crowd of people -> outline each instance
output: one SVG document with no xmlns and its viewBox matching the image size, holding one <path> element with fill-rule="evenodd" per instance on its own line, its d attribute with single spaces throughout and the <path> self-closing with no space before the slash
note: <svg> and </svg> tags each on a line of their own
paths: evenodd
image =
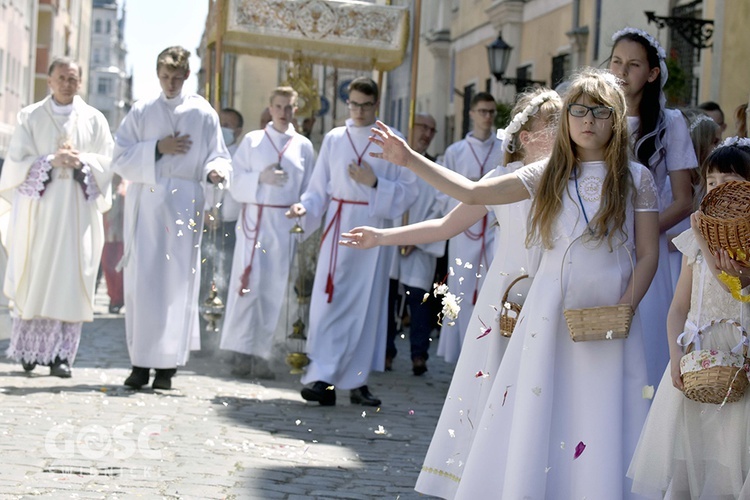
<svg viewBox="0 0 750 500">
<path fill-rule="evenodd" d="M 111 296 L 110 313 L 125 309 L 127 344 L 132 370 L 124 385 L 169 390 L 175 373 L 201 345 L 200 299 L 217 280 L 225 306 L 219 348 L 230 355 L 234 377 L 273 378 L 275 342 L 286 337 L 290 274 L 297 272 L 295 226 L 320 237 L 310 298 L 302 399 L 324 406 L 337 405 L 337 390 L 348 390 L 350 404 L 378 407 L 384 403 L 370 391 L 369 374 L 391 368 L 404 305 L 408 308 L 410 354 L 414 376 L 426 373 L 432 333 L 440 328 L 437 354 L 457 366 L 416 487 L 421 493 L 450 498 L 586 498 L 750 498 L 750 398 L 718 406 L 685 398 L 680 362 L 689 344 L 723 352 L 741 346 L 749 308 L 737 292 L 750 283 L 750 269 L 725 251 L 711 252 L 698 230 L 697 203 L 707 192 L 730 180 L 750 180 L 750 143 L 745 106 L 737 110 L 737 135 L 722 142 L 727 126 L 721 106 L 710 101 L 687 111 L 666 108 L 667 56 L 658 41 L 641 29 L 626 28 L 614 34 L 608 70 L 581 68 L 557 90 L 536 87 L 518 95 L 508 125 L 496 131 L 497 104 L 490 93 L 478 93 L 470 102 L 471 131 L 437 159 L 427 152 L 438 127 L 431 114 L 416 114 L 410 140 L 377 119 L 381 91 L 370 77 L 354 78 L 348 89 L 349 120 L 326 134 L 318 152 L 296 121 L 298 93 L 291 87 L 276 87 L 268 98 L 268 121 L 245 135 L 243 115 L 229 107 L 216 112 L 205 99 L 182 88 L 190 72 L 187 50 L 171 46 L 158 55 L 156 69 L 162 93 L 136 103 L 112 138 L 104 116 L 77 96 L 82 68 L 69 58 L 54 59 L 49 70 L 50 96 L 22 110 L 0 178 L 0 193 L 11 209 L 4 291 L 14 306 L 9 356 L 29 372 L 48 365 L 52 376 L 70 377 L 84 322 L 93 321 L 93 298 L 100 264 Z M 624 330 L 615 325 L 595 339 L 577 337 L 564 315 L 568 310 L 619 306 L 632 313 Z M 221 249 L 205 236 L 220 233 Z M 437 264 L 447 251 L 446 270 Z"/>
</svg>

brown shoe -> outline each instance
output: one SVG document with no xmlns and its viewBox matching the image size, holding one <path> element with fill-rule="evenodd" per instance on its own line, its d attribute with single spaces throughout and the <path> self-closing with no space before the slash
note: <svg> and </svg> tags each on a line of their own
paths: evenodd
<svg viewBox="0 0 750 500">
<path fill-rule="evenodd" d="M 415 357 L 412 361 L 413 366 L 412 367 L 413 372 L 415 376 L 420 376 L 427 371 L 426 360 L 421 357 Z"/>
</svg>

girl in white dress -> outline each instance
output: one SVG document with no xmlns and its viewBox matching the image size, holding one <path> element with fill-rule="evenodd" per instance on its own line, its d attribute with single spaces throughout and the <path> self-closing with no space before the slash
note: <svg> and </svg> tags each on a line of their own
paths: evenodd
<svg viewBox="0 0 750 500">
<path fill-rule="evenodd" d="M 489 206 L 460 204 L 445 217 L 396 228 L 367 230 L 377 234 L 379 245 L 413 245 L 445 240 L 470 227 L 492 209 L 499 225 L 495 240 L 495 255 L 483 283 L 470 319 L 466 335 L 441 415 L 415 489 L 423 493 L 438 496 L 452 496 L 461 477 L 463 463 L 470 448 L 476 429 L 472 422 L 478 422 L 484 407 L 497 370 L 509 340 L 499 333 L 498 314 L 504 292 L 515 279 L 525 275 L 533 277 L 540 259 L 539 247 L 527 248 L 524 243 L 530 200 L 515 204 Z M 562 103 L 558 94 L 552 90 L 541 88 L 520 94 L 513 111 L 513 118 L 506 129 L 505 150 L 505 166 L 499 166 L 485 177 L 494 177 L 515 171 L 526 164 L 535 162 L 549 155 Z M 528 289 L 529 277 L 512 289 L 515 294 Z M 518 303 L 518 296 L 508 299 Z"/>
<path fill-rule="evenodd" d="M 627 103 L 627 116 L 633 159 L 648 167 L 654 178 L 659 194 L 659 212 L 660 248 L 658 270 L 641 305 L 641 314 L 647 327 L 645 331 L 646 351 L 649 384 L 656 386 L 669 359 L 665 334 L 667 313 L 677 279 L 671 270 L 670 259 L 676 259 L 674 268 L 679 269 L 680 252 L 669 252 L 668 240 L 690 226 L 687 218 L 692 210 L 692 193 L 691 170 L 698 166 L 685 118 L 679 110 L 666 108 L 666 98 L 663 88 L 668 78 L 665 51 L 656 39 L 643 30 L 627 27 L 615 33 L 611 39 L 614 43 L 608 69 L 620 79 Z"/>
<path fill-rule="evenodd" d="M 572 342 L 563 315 L 563 309 L 627 303 L 637 307 L 655 272 L 658 256 L 658 226 L 656 190 L 649 170 L 628 160 L 624 94 L 610 73 L 588 68 L 572 79 L 550 159 L 522 167 L 514 173 L 473 182 L 420 158 L 381 122 L 371 140 L 383 146 L 383 157 L 408 168 L 440 190 L 468 204 L 502 204 L 532 198 L 527 243 L 542 245 L 542 257 L 518 322 L 499 367 L 480 420 L 473 422 L 476 433 L 455 494 L 455 498 L 553 499 L 581 499 L 630 498 L 630 485 L 624 476 L 649 406 L 641 394 L 647 378 L 639 317 L 635 316 L 627 339 Z M 344 235 L 349 246 L 367 246 L 377 243 L 379 235 L 365 228 L 357 228 Z"/>
<path fill-rule="evenodd" d="M 685 333 L 679 344 L 688 343 L 700 328 L 700 349 L 727 351 L 741 349 L 741 335 L 736 327 L 725 320 L 731 320 L 747 327 L 750 322 L 750 305 L 733 299 L 713 275 L 716 259 L 708 252 L 706 244 L 695 224 L 697 215 L 693 215 L 694 229 L 687 230 L 675 239 L 675 244 L 684 255 L 678 286 L 669 311 L 668 328 L 670 363 L 665 371 L 628 473 L 633 480 L 633 490 L 653 498 L 721 500 L 750 498 L 750 482 L 747 475 L 750 470 L 750 397 L 746 395 L 736 402 L 719 405 L 695 402 L 684 396 L 680 365 L 684 350 L 678 343 L 678 335 Z M 708 191 L 729 180 L 750 180 L 750 140 L 746 146 L 722 145 L 710 154 L 703 166 L 703 177 Z"/>
</svg>

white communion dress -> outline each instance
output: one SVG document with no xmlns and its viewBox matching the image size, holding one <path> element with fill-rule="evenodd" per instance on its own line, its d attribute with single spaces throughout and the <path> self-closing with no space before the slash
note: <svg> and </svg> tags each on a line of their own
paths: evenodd
<svg viewBox="0 0 750 500">
<path fill-rule="evenodd" d="M 604 162 L 586 162 L 581 165 L 576 180 L 570 178 L 561 211 L 553 228 L 553 248 L 544 251 L 515 330 L 500 364 L 480 420 L 472 422 L 477 431 L 467 457 L 459 466 L 464 468 L 454 498 L 553 499 L 576 499 L 633 498 L 626 471 L 648 410 L 648 402 L 642 396 L 646 373 L 641 323 L 636 313 L 627 339 L 572 342 L 563 315 L 563 309 L 617 304 L 633 275 L 629 252 L 634 253 L 634 211 L 657 211 L 657 201 L 653 178 L 645 167 L 634 163 L 629 166 L 636 191 L 628 196 L 627 219 L 623 235 L 617 232 L 612 252 L 607 244 L 579 237 L 587 231 L 586 214 L 592 219 L 599 209 L 606 168 Z M 517 171 L 533 199 L 545 163 L 534 163 Z M 445 455 L 445 462 L 455 459 Z"/>
<path fill-rule="evenodd" d="M 750 498 L 750 484 L 747 479 L 750 468 L 750 396 L 744 395 L 739 401 L 720 405 L 692 401 L 672 384 L 670 366 L 667 366 L 645 425 L 628 473 L 633 479 L 633 490 L 653 498 L 722 500 Z M 750 318 L 750 304 L 739 302 L 723 289 L 707 267 L 692 231 L 688 229 L 673 241 L 686 258 L 693 272 L 691 302 L 685 328 L 688 333 L 701 329 L 700 348 L 705 350 L 728 351 L 738 346 L 741 336 L 738 329 L 727 323 L 714 324 L 706 328 L 712 321 L 726 319 L 735 320 L 745 326 Z"/>
</svg>

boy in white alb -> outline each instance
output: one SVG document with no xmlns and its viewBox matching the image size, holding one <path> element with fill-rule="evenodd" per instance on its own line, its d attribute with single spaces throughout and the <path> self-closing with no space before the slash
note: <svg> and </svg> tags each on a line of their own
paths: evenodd
<svg viewBox="0 0 750 500">
<path fill-rule="evenodd" d="M 443 322 L 437 353 L 449 362 L 455 363 L 458 358 L 466 331 L 479 291 L 492 260 L 495 231 L 491 227 L 494 222 L 494 214 L 489 213 L 467 230 L 451 239 L 448 246 L 448 267 L 451 271 L 446 279 L 450 291 L 461 298 L 461 312 L 452 324 Z M 463 140 L 453 144 L 446 149 L 444 166 L 472 180 L 478 180 L 502 163 L 503 157 L 502 142 L 493 131 L 494 118 L 496 114 L 496 103 L 491 94 L 482 92 L 472 97 L 470 115 L 472 122 L 472 129 Z M 460 203 L 456 200 L 441 194 L 445 204 L 443 214 L 447 214 Z"/>
<path fill-rule="evenodd" d="M 284 215 L 288 207 L 298 199 L 307 186 L 315 161 L 312 143 L 294 129 L 293 120 L 297 102 L 297 92 L 290 87 L 279 87 L 272 92 L 269 109 L 273 120 L 263 129 L 250 132 L 242 140 L 233 158 L 233 182 L 230 192 L 232 199 L 242 204 L 236 230 L 237 240 L 233 260 L 226 314 L 222 331 L 221 348 L 247 355 L 233 371 L 234 375 L 273 378 L 273 374 L 266 362 L 271 357 L 274 334 L 279 325 L 285 297 L 291 260 L 294 256 L 290 231 L 295 223 Z"/>
<path fill-rule="evenodd" d="M 338 246 L 340 230 L 359 225 L 383 226 L 388 220 L 400 217 L 417 196 L 416 177 L 408 170 L 368 155 L 381 149 L 369 142 L 371 128 L 375 123 L 379 97 L 377 84 L 369 78 L 357 78 L 350 83 L 348 104 L 351 115 L 345 126 L 333 129 L 325 136 L 310 184 L 299 202 L 290 207 L 289 217 L 309 216 L 320 217 L 325 213 L 324 230 L 312 293 L 307 348 L 311 362 L 302 378 L 302 383 L 313 383 L 302 390 L 302 398 L 325 405 L 335 405 L 335 388 L 350 389 L 350 401 L 355 404 L 378 406 L 381 402 L 370 393 L 367 384 L 370 371 L 384 369 L 387 328 L 387 306 L 390 254 L 377 248 L 362 252 Z"/>
<path fill-rule="evenodd" d="M 127 342 L 133 370 L 124 383 L 133 389 L 148 384 L 150 367 L 156 370 L 153 388 L 169 389 L 177 366 L 187 363 L 189 351 L 199 349 L 198 295 L 200 275 L 200 247 L 203 225 L 204 194 L 210 183 L 227 185 L 232 162 L 223 140 L 218 115 L 203 97 L 183 91 L 183 86 L 190 73 L 188 61 L 190 52 L 176 45 L 163 50 L 157 58 L 157 73 L 163 92 L 158 96 L 137 102 L 123 121 L 116 135 L 113 170 L 130 182 L 126 199 L 124 245 L 124 275 Z"/>
</svg>

